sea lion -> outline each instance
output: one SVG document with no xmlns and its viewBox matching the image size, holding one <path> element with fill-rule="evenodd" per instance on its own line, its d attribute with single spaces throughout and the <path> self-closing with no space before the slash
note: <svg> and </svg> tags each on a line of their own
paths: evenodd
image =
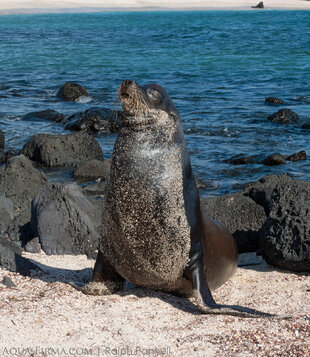
<svg viewBox="0 0 310 357">
<path fill-rule="evenodd" d="M 219 223 L 204 215 L 200 207 L 199 195 L 192 170 L 179 114 L 174 104 L 164 89 L 157 84 L 139 85 L 134 81 L 126 80 L 120 86 L 119 93 L 124 115 L 120 132 L 115 143 L 112 160 L 110 177 L 107 183 L 103 216 L 102 237 L 91 281 L 80 290 L 89 294 L 111 294 L 123 288 L 125 280 L 139 286 L 185 295 L 193 294 L 199 308 L 203 313 L 235 315 L 245 317 L 272 317 L 273 315 L 237 306 L 216 305 L 210 291 L 216 289 L 229 279 L 237 267 L 237 249 L 232 235 Z"/>
</svg>

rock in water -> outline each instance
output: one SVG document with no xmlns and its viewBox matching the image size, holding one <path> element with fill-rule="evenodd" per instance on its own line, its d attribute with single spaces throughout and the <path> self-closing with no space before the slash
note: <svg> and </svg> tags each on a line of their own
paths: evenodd
<svg viewBox="0 0 310 357">
<path fill-rule="evenodd" d="M 0 128 L 0 151 L 3 151 L 5 146 L 5 137 L 4 133 Z"/>
<path fill-rule="evenodd" d="M 275 97 L 268 97 L 265 99 L 265 103 L 272 105 L 284 105 L 285 103 L 282 99 Z"/>
<path fill-rule="evenodd" d="M 44 166 L 51 167 L 72 167 L 80 163 L 94 159 L 103 160 L 103 155 L 102 150 L 96 139 L 85 133 L 80 132 L 72 134 L 62 135 L 38 134 L 34 136 L 26 143 L 20 153 L 23 154 L 32 160 Z"/>
<path fill-rule="evenodd" d="M 65 101 L 75 101 L 82 96 L 88 96 L 88 93 L 86 89 L 82 86 L 77 83 L 69 82 L 67 82 L 60 88 L 57 94 L 57 98 L 58 97 Z"/>
<path fill-rule="evenodd" d="M 310 272 L 310 241 L 309 237 L 310 227 L 310 182 L 304 181 L 290 180 L 289 182 L 279 183 L 275 188 L 271 196 L 272 203 L 270 213 L 261 231 L 260 248 L 261 253 L 268 263 L 280 268 L 295 271 L 306 272 Z"/>
<path fill-rule="evenodd" d="M 26 121 L 40 121 L 45 120 L 54 122 L 58 123 L 62 122 L 64 118 L 63 114 L 60 113 L 54 110 L 46 109 L 48 110 L 45 110 L 37 112 L 32 112 L 25 115 L 24 115 L 22 119 Z"/>
<path fill-rule="evenodd" d="M 84 112 L 80 112 L 67 117 L 63 123 L 66 129 L 76 131 L 81 131 L 83 130 L 89 133 L 111 132 L 113 133 L 119 131 L 120 112 L 113 112 L 112 110 L 105 108 L 93 108 L 87 110 Z"/>
<path fill-rule="evenodd" d="M 269 116 L 268 119 L 269 120 L 273 122 L 277 122 L 283 124 L 294 124 L 299 122 L 299 117 L 296 113 L 289 109 L 285 108 L 284 108 L 282 109 L 281 109 L 275 113 Z"/>
<path fill-rule="evenodd" d="M 60 184 L 50 184 L 39 193 L 33 201 L 32 206 L 32 216 L 31 221 L 34 234 L 39 238 L 43 251 L 48 254 L 85 254 L 93 259 L 96 255 L 96 251 L 102 224 L 102 206 L 98 207 L 94 202 L 84 196 L 77 185 L 75 183 L 66 185 Z M 99 206 L 102 202 L 97 201 Z"/>
</svg>

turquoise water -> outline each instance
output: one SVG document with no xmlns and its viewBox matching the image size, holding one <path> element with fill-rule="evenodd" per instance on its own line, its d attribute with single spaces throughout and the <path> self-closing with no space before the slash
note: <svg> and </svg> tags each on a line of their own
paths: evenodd
<svg viewBox="0 0 310 357">
<path fill-rule="evenodd" d="M 197 12 L 148 12 L 72 14 L 17 15 L 0 17 L 0 128 L 6 132 L 6 148 L 19 149 L 35 133 L 66 133 L 60 124 L 41 122 L 23 122 L 21 116 L 32 111 L 51 109 L 68 114 L 96 106 L 114 107 L 117 89 L 123 79 L 134 79 L 140 83 L 155 82 L 164 86 L 175 102 L 181 115 L 194 171 L 203 179 L 213 185 L 212 189 L 204 194 L 220 194 L 232 191 L 236 186 L 257 179 L 266 174 L 287 172 L 291 175 L 310 180 L 309 161 L 290 163 L 280 167 L 267 167 L 260 165 L 232 166 L 223 161 L 238 153 L 255 154 L 268 154 L 276 152 L 288 154 L 305 149 L 309 153 L 309 131 L 296 126 L 281 126 L 267 121 L 267 116 L 280 108 L 265 105 L 264 98 L 268 96 L 277 96 L 287 101 L 288 106 L 305 120 L 310 119 L 310 11 L 201 11 Z M 57 91 L 65 81 L 76 81 L 86 87 L 92 98 L 83 103 L 65 103 L 54 98 Z M 105 157 L 111 157 L 115 135 L 105 135 L 98 138 L 103 149 Z"/>
</svg>

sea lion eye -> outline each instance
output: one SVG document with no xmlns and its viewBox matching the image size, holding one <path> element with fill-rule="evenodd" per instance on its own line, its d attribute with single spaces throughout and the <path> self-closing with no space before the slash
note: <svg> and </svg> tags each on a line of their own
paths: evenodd
<svg viewBox="0 0 310 357">
<path fill-rule="evenodd" d="M 174 112 L 170 112 L 171 119 L 172 117 L 175 122 L 177 121 L 177 116 Z"/>
<path fill-rule="evenodd" d="M 161 93 L 159 91 L 149 88 L 147 90 L 147 94 L 148 96 L 151 100 L 159 102 L 161 99 Z"/>
</svg>

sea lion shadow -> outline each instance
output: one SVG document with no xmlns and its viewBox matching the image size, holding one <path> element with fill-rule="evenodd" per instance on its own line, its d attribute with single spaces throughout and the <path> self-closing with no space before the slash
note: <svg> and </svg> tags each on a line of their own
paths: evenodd
<svg viewBox="0 0 310 357">
<path fill-rule="evenodd" d="M 176 295 L 168 292 L 164 292 L 147 288 L 135 286 L 131 287 L 126 286 L 124 290 L 120 290 L 113 295 L 118 295 L 124 297 L 132 295 L 140 299 L 151 298 L 160 300 L 172 306 L 177 309 L 187 313 L 194 314 L 201 314 L 198 308 L 189 298 L 181 296 Z"/>
<path fill-rule="evenodd" d="M 72 269 L 60 268 L 55 267 L 46 265 L 38 262 L 33 259 L 29 259 L 36 267 L 32 270 L 30 274 L 31 278 L 40 280 L 48 283 L 53 282 L 70 283 L 73 281 L 81 281 L 85 282 L 85 283 L 91 279 L 93 268 L 87 268 L 76 270 Z"/>
</svg>

